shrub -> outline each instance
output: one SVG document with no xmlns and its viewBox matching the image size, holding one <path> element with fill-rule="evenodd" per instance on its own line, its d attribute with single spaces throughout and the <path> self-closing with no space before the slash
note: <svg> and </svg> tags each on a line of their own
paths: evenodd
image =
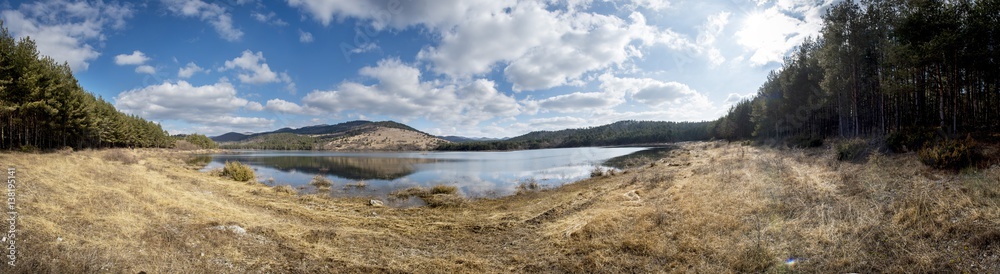
<svg viewBox="0 0 1000 274">
<path fill-rule="evenodd" d="M 962 140 L 953 139 L 940 142 L 932 146 L 930 144 L 919 151 L 919 156 L 922 162 L 929 166 L 940 169 L 960 169 L 969 165 L 973 162 L 975 142 L 970 136 Z"/>
<path fill-rule="evenodd" d="M 393 192 L 389 195 L 400 199 L 404 199 L 415 196 L 421 199 L 427 206 L 435 208 L 440 207 L 457 207 L 465 204 L 465 199 L 457 194 L 457 187 L 453 186 L 437 185 L 429 189 L 418 187 L 413 187 Z"/>
<path fill-rule="evenodd" d="M 865 140 L 861 139 L 853 139 L 851 140 L 843 141 L 836 146 L 837 156 L 838 161 L 850 161 L 855 162 L 864 160 L 868 153 L 868 144 Z"/>
<path fill-rule="evenodd" d="M 30 145 L 24 145 L 19 147 L 19 150 L 22 152 L 30 153 L 39 151 L 38 150 L 38 148 L 34 146 Z"/>
<path fill-rule="evenodd" d="M 111 150 L 104 154 L 103 159 L 110 161 L 116 161 L 120 162 L 124 164 L 135 164 L 139 161 L 138 157 L 124 150 L 120 149 Z"/>
<path fill-rule="evenodd" d="M 591 178 L 600 177 L 604 176 L 606 171 L 599 166 L 595 166 L 595 168 L 591 171 L 590 176 Z"/>
<path fill-rule="evenodd" d="M 926 144 L 935 140 L 937 136 L 935 129 L 923 128 L 906 128 L 890 132 L 886 137 L 885 141 L 887 146 L 894 152 L 901 153 L 910 151 L 914 151 L 925 146 Z"/>
<path fill-rule="evenodd" d="M 318 188 L 328 188 L 332 186 L 332 182 L 328 179 L 321 175 L 316 175 L 310 183 L 312 185 Z"/>
<path fill-rule="evenodd" d="M 179 140 L 175 141 L 174 146 L 173 148 L 177 150 L 195 150 L 199 149 L 199 147 L 195 145 L 184 140 Z"/>
<path fill-rule="evenodd" d="M 453 186 L 443 185 L 437 185 L 433 187 L 432 187 L 429 192 L 431 195 L 438 194 L 453 194 L 457 193 L 457 187 Z"/>
<path fill-rule="evenodd" d="M 420 187 L 412 187 L 408 188 L 391 192 L 389 195 L 400 199 L 404 199 L 408 198 L 412 196 L 418 196 L 425 195 L 429 192 L 425 189 Z"/>
<path fill-rule="evenodd" d="M 280 186 L 277 186 L 273 188 L 275 192 L 279 193 L 292 194 L 297 194 L 297 190 L 293 187 L 289 185 L 284 185 Z"/>
<path fill-rule="evenodd" d="M 227 161 L 222 171 L 222 176 L 228 177 L 234 180 L 239 181 L 246 182 L 255 179 L 255 174 L 253 170 L 250 166 L 243 164 L 237 161 L 231 162 Z"/>
<path fill-rule="evenodd" d="M 534 179 L 530 179 L 528 180 L 520 183 L 516 188 L 516 194 L 519 194 L 518 195 L 537 191 L 541 189 L 543 187 Z"/>
<path fill-rule="evenodd" d="M 786 140 L 787 144 L 793 147 L 804 148 L 812 148 L 819 147 L 823 145 L 823 140 L 821 137 L 813 135 L 796 135 Z"/>
</svg>

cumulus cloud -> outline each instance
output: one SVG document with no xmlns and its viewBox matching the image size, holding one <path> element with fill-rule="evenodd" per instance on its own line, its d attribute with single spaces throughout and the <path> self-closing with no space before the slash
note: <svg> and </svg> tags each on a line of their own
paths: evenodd
<svg viewBox="0 0 1000 274">
<path fill-rule="evenodd" d="M 462 21 L 469 18 L 484 15 L 496 11 L 500 11 L 511 5 L 505 1 L 479 0 L 418 0 L 404 1 L 368 0 L 346 1 L 308 0 L 287 0 L 289 6 L 298 8 L 323 25 L 328 26 L 331 22 L 349 17 L 357 18 L 370 21 L 372 27 L 379 30 L 389 27 L 400 29 L 415 25 L 422 24 L 431 29 L 441 29 L 457 25 Z"/>
<path fill-rule="evenodd" d="M 240 56 L 233 59 L 225 61 L 224 66 L 218 70 L 223 71 L 230 69 L 237 69 L 240 71 L 237 76 L 240 81 L 244 83 L 255 84 L 259 84 L 283 82 L 287 84 L 290 89 L 294 89 L 294 84 L 290 76 L 283 72 L 279 73 L 272 71 L 267 63 L 264 63 L 265 59 L 262 52 L 253 52 L 249 50 L 244 50 Z"/>
<path fill-rule="evenodd" d="M 595 109 L 602 109 L 616 106 L 624 102 L 624 98 L 611 93 L 597 92 L 575 92 L 573 93 L 559 95 L 538 101 L 538 106 L 546 110 L 561 112 L 582 112 L 591 111 Z"/>
<path fill-rule="evenodd" d="M 311 33 L 300 30 L 299 31 L 299 41 L 303 43 L 309 43 L 314 41 L 313 35 Z"/>
<path fill-rule="evenodd" d="M 614 94 L 628 94 L 634 100 L 652 107 L 660 107 L 664 106 L 676 108 L 686 108 L 701 111 L 713 107 L 707 97 L 684 84 L 676 82 L 665 82 L 649 78 L 640 78 L 618 77 L 609 74 L 605 74 L 598 77 L 601 82 L 600 87 L 607 92 Z"/>
<path fill-rule="evenodd" d="M 442 84 L 435 81 L 421 81 L 419 69 L 403 63 L 397 59 L 383 59 L 374 67 L 363 67 L 358 74 L 377 80 L 377 84 L 369 85 L 346 81 L 338 85 L 337 89 L 328 91 L 318 90 L 309 93 L 302 100 L 306 107 L 332 113 L 361 110 L 366 114 L 386 115 L 405 120 L 424 118 L 439 122 L 455 123 L 463 125 L 474 125 L 493 118 L 514 116 L 520 113 L 519 106 L 515 99 L 496 90 L 496 85 L 492 80 L 478 79 L 462 85 L 452 84 Z"/>
<path fill-rule="evenodd" d="M 147 65 L 140 65 L 135 68 L 135 72 L 137 73 L 154 74 L 156 73 L 156 69 L 154 67 Z"/>
<path fill-rule="evenodd" d="M 580 127 L 589 123 L 586 119 L 578 117 L 566 116 L 561 116 L 559 117 L 537 118 L 528 120 L 528 124 L 533 128 L 560 129 Z"/>
<path fill-rule="evenodd" d="M 236 41 L 242 38 L 243 32 L 233 25 L 232 17 L 224 7 L 215 3 L 209 3 L 199 0 L 162 0 L 163 4 L 175 15 L 179 16 L 196 18 L 209 23 L 224 40 L 231 41 Z"/>
<path fill-rule="evenodd" d="M 736 42 L 750 52 L 749 62 L 754 65 L 763 65 L 773 62 L 779 63 L 783 61 L 783 57 L 793 48 L 801 43 L 805 38 L 819 33 L 822 27 L 822 15 L 833 1 L 813 1 L 779 0 L 772 6 L 764 10 L 752 13 L 745 18 L 741 28 L 735 34 Z"/>
<path fill-rule="evenodd" d="M 668 9 L 670 5 L 669 1 L 665 0 L 633 0 L 633 3 L 637 6 L 643 7 L 655 11 L 660 11 Z"/>
<path fill-rule="evenodd" d="M 275 12 L 270 12 L 266 14 L 256 12 L 252 12 L 251 17 L 258 21 L 262 23 L 268 24 L 276 26 L 286 26 L 289 24 L 280 18 L 277 18 Z"/>
<path fill-rule="evenodd" d="M 214 126 L 225 126 L 239 128 L 256 128 L 267 127 L 274 123 L 271 119 L 238 116 L 234 113 L 241 109 L 253 110 L 262 108 L 260 104 L 237 96 L 237 90 L 229 83 L 223 81 L 212 85 L 194 86 L 184 80 L 176 83 L 166 82 L 120 93 L 115 99 L 115 106 L 124 112 L 141 116 L 148 119 L 163 120 L 177 120 L 196 124 Z"/>
<path fill-rule="evenodd" d="M 4 10 L 0 14 L 5 26 L 15 38 L 31 37 L 36 43 L 38 51 L 43 55 L 48 56 L 61 63 L 66 62 L 75 71 L 84 71 L 88 69 L 90 62 L 100 56 L 100 52 L 94 47 L 93 43 L 99 43 L 105 40 L 104 32 L 107 28 L 118 29 L 125 27 L 125 21 L 133 16 L 134 12 L 131 3 L 78 2 L 74 3 L 67 1 L 30 1 L 18 5 L 16 9 Z"/>
<path fill-rule="evenodd" d="M 316 114 L 317 110 L 305 108 L 295 103 L 286 101 L 281 99 L 273 99 L 267 101 L 264 109 L 275 112 L 279 113 L 298 114 Z"/>
<path fill-rule="evenodd" d="M 417 56 L 418 60 L 429 63 L 432 71 L 461 80 L 466 80 L 495 70 L 499 65 L 515 91 L 544 89 L 564 85 L 581 85 L 585 74 L 621 65 L 633 57 L 641 57 L 640 47 L 663 44 L 672 49 L 694 50 L 698 54 L 712 54 L 708 50 L 673 31 L 646 24 L 645 18 L 638 12 L 630 14 L 627 21 L 617 16 L 584 11 L 576 8 L 589 5 L 589 1 L 570 1 L 568 10 L 553 9 L 554 2 L 534 1 L 461 1 L 455 0 L 437 1 L 423 0 L 396 2 L 375 0 L 342 2 L 303 0 L 290 0 L 289 4 L 300 9 L 326 26 L 335 19 L 352 17 L 368 22 L 371 28 L 378 30 L 389 27 L 399 29 L 420 25 L 437 35 L 439 42 L 422 49 Z M 669 8 L 668 1 L 639 1 L 653 9 Z"/>
<path fill-rule="evenodd" d="M 143 64 L 150 59 L 141 51 L 136 50 L 129 54 L 120 54 L 115 56 L 114 59 L 115 64 L 120 65 L 139 65 Z"/>
<path fill-rule="evenodd" d="M 201 72 L 205 72 L 205 69 L 202 68 L 193 62 L 188 62 L 185 67 L 183 67 L 179 68 L 178 73 L 178 77 L 181 78 L 188 78 L 192 77 L 195 73 Z"/>
<path fill-rule="evenodd" d="M 729 21 L 730 13 L 728 12 L 719 12 L 708 17 L 703 25 L 699 27 L 699 35 L 697 36 L 696 43 L 704 49 L 712 65 L 718 65 L 724 62 L 725 60 L 718 48 L 715 45 L 717 37 L 722 34 L 722 32 Z"/>
</svg>

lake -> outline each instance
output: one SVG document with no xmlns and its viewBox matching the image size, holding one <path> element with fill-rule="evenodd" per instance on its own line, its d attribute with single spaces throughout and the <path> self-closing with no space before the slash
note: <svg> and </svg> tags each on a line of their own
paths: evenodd
<svg viewBox="0 0 1000 274">
<path fill-rule="evenodd" d="M 238 151 L 232 154 L 217 154 L 202 156 L 209 163 L 201 170 L 206 171 L 222 167 L 226 161 L 238 161 L 254 168 L 259 180 L 269 185 L 291 185 L 303 192 L 315 192 L 316 188 L 309 184 L 316 175 L 322 175 L 334 183 L 329 192 L 333 196 L 367 196 L 384 198 L 393 191 L 413 187 L 430 187 L 441 184 L 458 187 L 460 194 L 467 197 L 497 197 L 513 194 L 520 183 L 535 182 L 544 187 L 552 187 L 587 178 L 595 168 L 610 169 L 603 163 L 609 159 L 628 155 L 649 149 L 638 147 L 584 147 L 497 152 L 356 152 L 298 151 Z"/>
</svg>

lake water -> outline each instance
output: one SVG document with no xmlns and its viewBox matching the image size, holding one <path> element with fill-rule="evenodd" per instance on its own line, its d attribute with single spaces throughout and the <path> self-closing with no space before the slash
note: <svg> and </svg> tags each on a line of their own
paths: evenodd
<svg viewBox="0 0 1000 274">
<path fill-rule="evenodd" d="M 467 197 L 495 197 L 513 194 L 522 182 L 536 182 L 541 186 L 552 187 L 587 178 L 595 167 L 608 169 L 602 164 L 609 159 L 642 151 L 648 148 L 622 147 L 609 148 L 593 147 L 500 152 L 374 152 L 354 153 L 311 151 L 240 151 L 234 154 L 217 154 L 204 156 L 204 160 L 209 162 L 202 170 L 221 168 L 226 161 L 236 161 L 253 166 L 260 181 L 270 185 L 291 185 L 303 192 L 313 192 L 317 189 L 309 184 L 316 175 L 322 175 L 334 183 L 329 192 L 334 196 L 360 196 L 383 197 L 396 190 L 419 186 L 428 187 L 441 184 L 456 186 L 461 194 Z M 364 187 L 355 187 L 359 182 L 364 182 Z"/>
</svg>

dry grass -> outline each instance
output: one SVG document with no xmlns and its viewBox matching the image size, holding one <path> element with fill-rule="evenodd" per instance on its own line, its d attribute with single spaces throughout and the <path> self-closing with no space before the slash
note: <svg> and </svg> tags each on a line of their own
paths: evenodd
<svg viewBox="0 0 1000 274">
<path fill-rule="evenodd" d="M 120 162 L 127 165 L 133 164 L 137 164 L 139 162 L 139 158 L 133 153 L 125 149 L 111 149 L 104 152 L 102 159 L 109 161 L 115 161 Z"/>
<path fill-rule="evenodd" d="M 433 208 L 450 207 L 460 207 L 466 204 L 467 200 L 458 194 L 458 188 L 454 186 L 442 185 L 436 185 L 429 189 L 418 187 L 413 187 L 396 191 L 390 194 L 390 196 L 400 199 L 407 199 L 411 197 L 419 197 L 428 206 Z"/>
<path fill-rule="evenodd" d="M 688 143 L 671 152 L 660 164 L 562 186 L 498 199 L 462 200 L 460 206 L 421 208 L 370 207 L 365 198 L 329 198 L 318 195 L 294 195 L 294 188 L 237 183 L 185 168 L 185 154 L 166 150 L 136 150 L 141 162 L 127 165 L 103 158 L 108 151 L 88 151 L 59 154 L 1 153 L 0 162 L 18 169 L 19 263 L 10 273 L 180 273 L 339 272 L 699 272 L 716 273 L 759 272 L 841 273 L 846 272 L 942 272 L 997 273 L 1000 267 L 1000 168 L 955 173 L 936 171 L 922 165 L 914 154 L 887 156 L 874 154 L 864 163 L 838 162 L 834 150 L 776 150 L 715 143 Z M 427 197 L 445 198 L 458 190 L 440 189 Z M 426 196 L 432 189 L 415 189 Z"/>
</svg>

